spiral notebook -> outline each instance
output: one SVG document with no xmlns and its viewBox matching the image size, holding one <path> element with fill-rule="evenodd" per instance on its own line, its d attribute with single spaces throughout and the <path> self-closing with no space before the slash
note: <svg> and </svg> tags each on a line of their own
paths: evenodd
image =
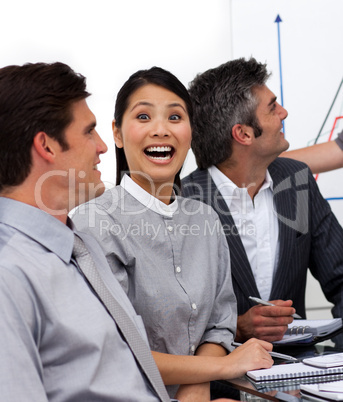
<svg viewBox="0 0 343 402">
<path fill-rule="evenodd" d="M 251 370 L 246 373 L 247 377 L 256 383 L 263 384 L 270 383 L 274 381 L 278 381 L 282 382 L 287 381 L 293 382 L 295 380 L 302 382 L 316 382 L 327 381 L 337 379 L 343 379 L 343 366 L 328 368 L 320 368 L 307 365 L 303 363 L 295 363 L 291 364 L 282 364 L 273 366 L 268 369 Z"/>
<path fill-rule="evenodd" d="M 300 391 L 302 396 L 309 397 L 314 396 L 324 400 L 343 401 L 343 381 L 333 381 L 335 382 L 330 382 L 319 384 L 314 384 L 306 385 L 304 384 L 300 385 Z"/>
<path fill-rule="evenodd" d="M 341 318 L 332 318 L 334 319 L 312 320 L 295 320 L 290 324 L 288 325 L 288 329 L 285 334 L 282 340 L 273 342 L 274 345 L 278 345 L 303 344 L 316 343 L 323 340 L 342 328 L 343 324 Z"/>
<path fill-rule="evenodd" d="M 340 366 L 343 366 L 343 353 L 331 353 L 331 354 L 316 356 L 317 357 L 307 358 L 303 359 L 303 363 L 313 366 L 323 368 L 328 368 Z"/>
</svg>

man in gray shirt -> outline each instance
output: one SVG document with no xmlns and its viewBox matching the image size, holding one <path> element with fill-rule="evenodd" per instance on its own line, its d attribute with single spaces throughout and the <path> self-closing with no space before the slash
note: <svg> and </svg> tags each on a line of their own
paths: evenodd
<svg viewBox="0 0 343 402">
<path fill-rule="evenodd" d="M 104 189 L 97 166 L 100 161 L 99 156 L 108 149 L 95 130 L 96 121 L 85 100 L 88 95 L 85 88 L 85 78 L 61 63 L 46 64 L 38 63 L 21 66 L 10 66 L 0 69 L 0 301 L 2 311 L 0 317 L 0 379 L 1 401 L 76 401 L 151 401 L 166 400 L 158 397 L 153 386 L 143 373 L 125 339 L 106 310 L 81 273 L 72 254 L 75 231 L 67 213 L 78 204 L 102 193 Z M 110 292 L 134 323 L 146 343 L 147 339 L 143 325 L 118 282 L 114 278 L 97 243 L 79 233 L 94 260 L 100 274 Z"/>
</svg>

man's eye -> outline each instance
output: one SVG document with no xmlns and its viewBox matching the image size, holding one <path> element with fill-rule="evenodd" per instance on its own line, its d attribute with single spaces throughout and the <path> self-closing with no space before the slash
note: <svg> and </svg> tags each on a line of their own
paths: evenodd
<svg viewBox="0 0 343 402">
<path fill-rule="evenodd" d="M 175 114 L 171 116 L 170 115 L 170 120 L 180 120 L 181 118 L 179 115 Z"/>
<path fill-rule="evenodd" d="M 149 118 L 150 117 L 146 114 L 139 114 L 137 117 L 138 119 L 143 120 L 148 120 Z"/>
</svg>

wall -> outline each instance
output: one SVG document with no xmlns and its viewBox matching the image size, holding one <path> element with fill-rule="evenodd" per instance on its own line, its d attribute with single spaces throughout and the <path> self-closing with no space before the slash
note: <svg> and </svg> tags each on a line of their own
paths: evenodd
<svg viewBox="0 0 343 402">
<path fill-rule="evenodd" d="M 61 61 L 71 65 L 74 69 L 87 77 L 88 87 L 93 94 L 88 103 L 98 119 L 98 130 L 109 147 L 108 153 L 102 157 L 101 169 L 103 178 L 110 187 L 115 179 L 115 158 L 111 127 L 116 93 L 127 78 L 136 70 L 157 65 L 165 68 L 176 74 L 186 86 L 198 72 L 219 64 L 231 58 L 230 1 L 224 0 L 175 0 L 171 2 L 160 0 L 119 0 L 102 0 L 98 2 L 87 0 L 62 0 L 55 2 L 44 0 L 11 0 L 2 5 L 0 31 L 0 66 L 41 61 L 48 62 Z M 190 158 L 186 170 L 191 171 L 195 166 L 194 159 Z"/>
</svg>

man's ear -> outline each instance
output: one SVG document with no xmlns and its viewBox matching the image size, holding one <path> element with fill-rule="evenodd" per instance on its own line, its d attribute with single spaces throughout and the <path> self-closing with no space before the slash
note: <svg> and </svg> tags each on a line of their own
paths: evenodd
<svg viewBox="0 0 343 402">
<path fill-rule="evenodd" d="M 33 140 L 33 146 L 36 152 L 44 159 L 49 162 L 53 162 L 55 158 L 56 154 L 56 151 L 57 141 L 48 136 L 45 132 L 40 132 L 35 135 L 35 136 Z"/>
<path fill-rule="evenodd" d="M 250 127 L 246 125 L 242 124 L 237 124 L 233 126 L 232 131 L 232 136 L 235 141 L 242 145 L 250 145 L 254 136 L 253 129 Z"/>
<path fill-rule="evenodd" d="M 121 131 L 115 124 L 115 120 L 112 121 L 112 126 L 113 136 L 115 143 L 118 148 L 123 148 L 123 143 Z"/>
</svg>

